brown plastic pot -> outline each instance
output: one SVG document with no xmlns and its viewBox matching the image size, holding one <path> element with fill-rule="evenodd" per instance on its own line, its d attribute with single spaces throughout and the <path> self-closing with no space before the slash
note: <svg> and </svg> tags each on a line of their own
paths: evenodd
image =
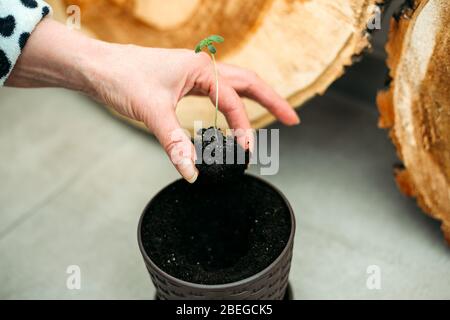
<svg viewBox="0 0 450 320">
<path fill-rule="evenodd" d="M 147 268 L 157 292 L 157 298 L 164 300 L 215 300 L 219 299 L 230 300 L 282 300 L 286 292 L 291 263 L 293 248 L 295 229 L 295 217 L 292 209 L 289 203 L 283 194 L 275 187 L 269 183 L 257 177 L 253 177 L 272 189 L 281 196 L 289 210 L 291 219 L 291 230 L 289 238 L 285 247 L 280 254 L 271 264 L 261 271 L 249 277 L 235 282 L 216 285 L 208 285 L 189 282 L 173 277 L 158 267 L 150 258 L 145 251 L 141 237 L 141 230 L 143 218 L 149 208 L 152 204 L 153 198 L 149 203 L 144 210 L 141 216 L 138 227 L 138 239 L 139 247 L 144 259 Z"/>
</svg>

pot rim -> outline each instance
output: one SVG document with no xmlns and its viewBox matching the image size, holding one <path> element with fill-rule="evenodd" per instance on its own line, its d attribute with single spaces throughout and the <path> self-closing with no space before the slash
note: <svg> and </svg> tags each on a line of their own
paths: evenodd
<svg viewBox="0 0 450 320">
<path fill-rule="evenodd" d="M 149 202 L 144 209 L 139 220 L 137 234 L 138 232 L 138 245 L 145 261 L 147 263 L 159 273 L 161 274 L 169 280 L 181 286 L 185 286 L 198 289 L 212 289 L 210 290 L 218 289 L 222 290 L 240 286 L 254 281 L 262 275 L 266 273 L 276 265 L 277 265 L 290 248 L 293 243 L 296 229 L 296 222 L 293 210 L 288 200 L 280 190 L 272 184 L 253 174 L 245 174 L 272 188 L 276 193 L 280 195 L 288 208 L 291 219 L 291 231 L 287 242 L 284 248 L 277 258 L 272 261 L 266 268 L 251 276 L 237 281 L 227 283 L 210 285 L 212 284 L 203 284 L 186 281 L 175 277 L 166 272 L 157 266 L 147 254 L 143 246 L 141 234 L 141 229 L 143 218 L 148 208 L 159 194 L 170 185 L 181 179 L 175 181 L 160 190 Z"/>
</svg>

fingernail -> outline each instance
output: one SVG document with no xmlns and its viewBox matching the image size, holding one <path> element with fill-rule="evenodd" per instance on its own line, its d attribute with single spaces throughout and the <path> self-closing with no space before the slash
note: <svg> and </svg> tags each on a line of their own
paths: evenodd
<svg viewBox="0 0 450 320">
<path fill-rule="evenodd" d="M 240 146 L 245 150 L 253 151 L 254 141 L 254 134 L 252 129 L 248 129 L 245 133 L 238 136 L 237 137 L 237 141 Z"/>
<path fill-rule="evenodd" d="M 180 171 L 182 175 L 185 180 L 192 184 L 193 183 L 197 180 L 198 175 L 198 171 L 195 166 L 192 160 L 188 158 L 184 158 L 179 165 Z"/>
<path fill-rule="evenodd" d="M 255 135 L 253 130 L 249 130 L 247 134 L 247 146 L 248 150 L 252 153 L 254 150 L 255 139 Z"/>
<path fill-rule="evenodd" d="M 197 179 L 198 175 L 198 171 L 196 170 L 195 170 L 192 176 L 190 177 L 192 178 L 186 179 L 189 183 L 193 184 Z"/>
<path fill-rule="evenodd" d="M 295 114 L 295 119 L 294 117 L 285 123 L 289 126 L 293 126 L 298 125 L 301 123 L 301 120 L 297 114 Z"/>
<path fill-rule="evenodd" d="M 291 109 L 292 118 L 296 117 L 295 118 L 295 119 L 292 123 L 292 125 L 297 125 L 301 123 L 301 120 L 298 114 L 295 109 Z"/>
</svg>

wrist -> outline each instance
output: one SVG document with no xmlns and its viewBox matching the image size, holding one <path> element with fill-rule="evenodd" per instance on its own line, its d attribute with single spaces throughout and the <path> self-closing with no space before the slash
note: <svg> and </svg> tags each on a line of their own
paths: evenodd
<svg viewBox="0 0 450 320">
<path fill-rule="evenodd" d="M 6 83 L 7 86 L 22 87 L 61 87 L 82 92 L 90 95 L 94 90 L 92 76 L 96 68 L 95 61 L 102 60 L 101 55 L 108 51 L 106 48 L 109 44 L 89 38 L 78 32 L 69 29 L 65 26 L 49 18 L 42 20 L 31 35 Z"/>
</svg>

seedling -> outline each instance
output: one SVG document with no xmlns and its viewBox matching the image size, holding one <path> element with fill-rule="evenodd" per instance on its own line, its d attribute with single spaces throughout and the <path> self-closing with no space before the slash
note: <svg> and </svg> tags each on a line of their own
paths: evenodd
<svg viewBox="0 0 450 320">
<path fill-rule="evenodd" d="M 218 35 L 212 35 L 204 39 L 199 42 L 195 49 L 195 52 L 198 53 L 202 51 L 206 48 L 210 54 L 212 58 L 213 65 L 215 77 L 215 86 L 216 90 L 215 99 L 215 109 L 214 128 L 217 129 L 218 104 L 219 90 L 219 84 L 217 66 L 215 57 L 217 50 L 213 43 L 220 43 L 224 42 L 224 38 Z"/>
</svg>

